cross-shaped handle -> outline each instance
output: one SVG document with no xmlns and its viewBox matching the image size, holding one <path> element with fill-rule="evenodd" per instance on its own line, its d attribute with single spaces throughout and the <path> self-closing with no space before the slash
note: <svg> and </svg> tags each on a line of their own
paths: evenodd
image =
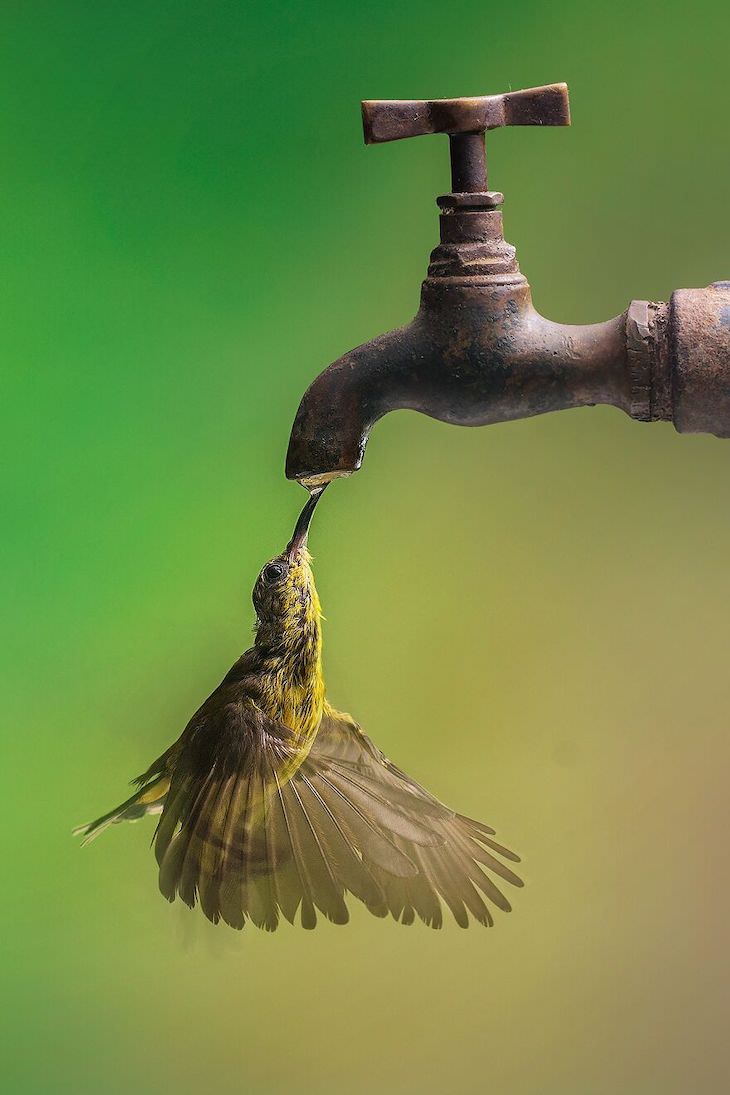
<svg viewBox="0 0 730 1095">
<path fill-rule="evenodd" d="M 568 89 L 564 82 L 490 96 L 435 100 L 371 100 L 361 102 L 365 144 L 379 143 L 423 135 L 442 133 L 449 135 L 451 148 L 452 190 L 456 193 L 474 193 L 487 191 L 487 180 L 484 135 L 487 130 L 505 126 L 526 125 L 570 125 Z"/>
</svg>

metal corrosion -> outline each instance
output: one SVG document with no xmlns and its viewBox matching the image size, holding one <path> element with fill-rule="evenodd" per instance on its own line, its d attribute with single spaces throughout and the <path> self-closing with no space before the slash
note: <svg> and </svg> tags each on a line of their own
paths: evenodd
<svg viewBox="0 0 730 1095">
<path fill-rule="evenodd" d="M 366 144 L 379 143 L 428 134 L 452 134 L 475 133 L 506 126 L 537 125 L 561 126 L 570 124 L 568 89 L 564 82 L 490 96 L 426 100 L 367 100 L 362 103 L 363 128 Z"/>
<path fill-rule="evenodd" d="M 679 432 L 706 432 L 730 437 L 730 282 L 718 282 L 706 289 L 678 290 L 668 302 L 632 301 L 625 312 L 606 322 L 584 326 L 553 323 L 534 311 L 529 284 L 519 269 L 514 248 L 503 237 L 500 193 L 488 191 L 484 131 L 506 125 L 566 125 L 570 121 L 566 84 L 480 98 L 362 103 L 366 143 L 374 143 L 440 132 L 450 135 L 452 191 L 440 197 L 440 242 L 433 252 L 414 321 L 356 348 L 325 369 L 305 393 L 293 425 L 286 465 L 287 475 L 314 486 L 359 469 L 372 425 L 389 410 L 409 408 L 449 423 L 474 426 L 506 421 L 562 409 L 599 404 L 615 405 L 639 421 L 671 420 Z"/>
</svg>

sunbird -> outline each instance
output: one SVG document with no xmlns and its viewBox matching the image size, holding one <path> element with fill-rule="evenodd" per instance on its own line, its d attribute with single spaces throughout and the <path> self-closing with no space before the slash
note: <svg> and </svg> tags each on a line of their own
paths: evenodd
<svg viewBox="0 0 730 1095">
<path fill-rule="evenodd" d="M 360 900 L 374 915 L 412 924 L 417 916 L 433 929 L 442 927 L 444 903 L 460 926 L 467 927 L 470 915 L 483 926 L 494 924 L 490 905 L 509 912 L 511 906 L 492 876 L 517 887 L 523 882 L 502 860 L 519 862 L 519 857 L 495 841 L 494 829 L 450 810 L 391 762 L 364 733 L 350 715 L 337 710 L 326 700 L 322 664 L 321 610 L 307 546 L 309 522 L 322 491 L 310 494 L 287 548 L 263 567 L 252 594 L 256 617 L 254 645 L 243 653 L 188 723 L 180 737 L 134 782 L 138 789 L 127 801 L 92 823 L 78 828 L 86 843 L 114 823 L 160 814 L 153 838 L 161 892 L 171 903 L 178 896 L 192 908 L 198 901 L 207 919 L 241 929 L 248 920 L 264 930 L 275 931 L 281 916 L 308 929 L 315 928 L 318 912 L 339 925 L 348 921 L 347 893 Z"/>
</svg>

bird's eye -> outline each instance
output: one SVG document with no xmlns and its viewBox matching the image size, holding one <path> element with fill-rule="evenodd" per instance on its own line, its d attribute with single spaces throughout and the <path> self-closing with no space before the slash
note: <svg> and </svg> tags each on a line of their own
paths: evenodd
<svg viewBox="0 0 730 1095">
<path fill-rule="evenodd" d="M 262 572 L 262 579 L 268 585 L 273 585 L 280 581 L 284 577 L 287 572 L 287 568 L 284 562 L 275 562 L 270 563 L 265 566 Z"/>
</svg>

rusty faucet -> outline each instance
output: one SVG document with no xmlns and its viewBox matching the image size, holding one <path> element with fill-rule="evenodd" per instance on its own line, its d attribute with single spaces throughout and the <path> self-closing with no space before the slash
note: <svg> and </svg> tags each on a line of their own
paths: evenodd
<svg viewBox="0 0 730 1095">
<path fill-rule="evenodd" d="M 501 193 L 487 189 L 485 131 L 509 125 L 570 125 L 567 85 L 555 84 L 496 96 L 424 101 L 367 101 L 361 104 L 366 144 L 429 134 L 449 134 L 453 192 L 436 198 L 440 211 L 440 243 L 432 253 L 418 313 L 411 323 L 367 342 L 334 362 L 315 379 L 303 397 L 293 425 L 286 464 L 286 475 L 312 487 L 359 469 L 372 425 L 390 410 L 409 408 L 443 421 L 473 427 L 578 406 L 609 404 L 620 408 L 638 421 L 672 421 L 679 432 L 703 432 L 730 437 L 730 281 L 717 282 L 707 288 L 676 290 L 668 303 L 633 300 L 624 313 L 603 323 L 581 326 L 553 323 L 534 311 L 529 284 L 518 268 L 515 249 L 503 239 Z"/>
</svg>

